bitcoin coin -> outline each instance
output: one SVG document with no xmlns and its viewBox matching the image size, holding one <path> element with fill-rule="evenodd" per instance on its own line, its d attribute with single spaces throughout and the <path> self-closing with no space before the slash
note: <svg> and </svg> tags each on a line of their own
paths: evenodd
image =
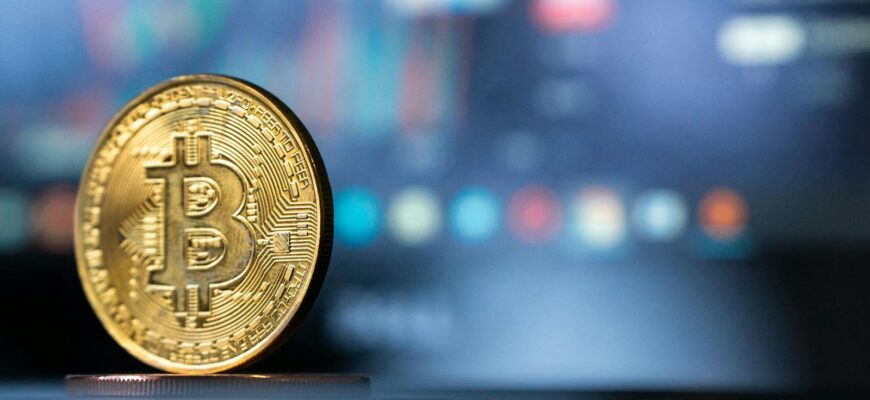
<svg viewBox="0 0 870 400">
<path fill-rule="evenodd" d="M 255 85 L 230 77 L 214 75 L 189 75 L 157 84 L 127 104 L 104 129 L 82 176 L 76 205 L 75 242 L 78 271 L 86 296 L 106 330 L 125 349 L 140 360 L 161 370 L 184 373 L 207 373 L 223 371 L 249 363 L 277 344 L 297 326 L 316 297 L 327 269 L 332 239 L 332 201 L 327 175 L 317 149 L 302 123 L 280 100 Z"/>
</svg>

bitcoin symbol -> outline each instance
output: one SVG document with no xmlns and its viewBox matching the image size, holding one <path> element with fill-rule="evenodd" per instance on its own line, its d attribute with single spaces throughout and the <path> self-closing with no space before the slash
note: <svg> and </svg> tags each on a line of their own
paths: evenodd
<svg viewBox="0 0 870 400">
<path fill-rule="evenodd" d="M 238 216 L 245 193 L 243 180 L 230 163 L 211 155 L 211 133 L 199 129 L 195 120 L 190 120 L 184 130 L 173 134 L 172 157 L 169 161 L 146 165 L 147 178 L 163 187 L 163 262 L 150 265 L 149 289 L 170 291 L 174 314 L 182 324 L 192 320 L 199 326 L 211 310 L 211 294 L 213 289 L 231 286 L 243 276 L 253 252 L 251 229 L 243 218 Z"/>
</svg>

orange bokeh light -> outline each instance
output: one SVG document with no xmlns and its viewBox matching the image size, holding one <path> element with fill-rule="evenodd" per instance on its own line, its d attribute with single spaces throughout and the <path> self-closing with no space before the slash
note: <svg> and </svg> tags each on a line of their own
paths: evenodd
<svg viewBox="0 0 870 400">
<path fill-rule="evenodd" d="M 76 192 L 74 188 L 66 185 L 60 185 L 49 188 L 39 196 L 31 207 L 32 223 L 31 231 L 40 247 L 50 252 L 62 254 L 72 251 L 73 240 L 73 224 L 75 209 Z"/>
<path fill-rule="evenodd" d="M 747 204 L 739 193 L 729 188 L 716 188 L 707 193 L 700 203 L 699 218 L 702 229 L 713 238 L 721 240 L 733 239 L 745 230 L 749 215 Z"/>
</svg>

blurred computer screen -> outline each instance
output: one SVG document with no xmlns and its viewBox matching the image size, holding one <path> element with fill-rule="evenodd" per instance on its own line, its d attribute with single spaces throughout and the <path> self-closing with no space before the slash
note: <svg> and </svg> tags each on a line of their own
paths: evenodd
<svg viewBox="0 0 870 400">
<path fill-rule="evenodd" d="M 145 370 L 111 340 L 90 311 L 78 284 L 72 253 L 72 214 L 78 177 L 103 126 L 120 107 L 145 88 L 173 76 L 198 72 L 231 74 L 263 86 L 285 101 L 309 127 L 323 155 L 334 190 L 336 247 L 325 288 L 309 319 L 287 346 L 255 368 L 277 371 L 363 371 L 386 381 L 460 386 L 797 388 L 863 385 L 870 377 L 870 293 L 867 288 L 870 253 L 870 58 L 870 3 L 856 0 L 541 0 L 231 1 L 1 1 L 0 6 L 0 296 L 4 308 L 0 373 L 5 377 L 34 377 L 79 372 L 128 372 Z"/>
</svg>

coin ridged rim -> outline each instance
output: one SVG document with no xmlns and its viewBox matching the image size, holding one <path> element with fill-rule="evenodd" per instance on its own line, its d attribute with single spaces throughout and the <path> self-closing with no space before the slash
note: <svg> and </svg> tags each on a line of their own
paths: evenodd
<svg viewBox="0 0 870 400">
<path fill-rule="evenodd" d="M 156 368 L 170 372 L 192 374 L 215 373 L 249 365 L 277 349 L 303 321 L 319 293 L 329 265 L 333 242 L 333 209 L 331 188 L 323 160 L 307 128 L 289 107 L 269 91 L 242 79 L 220 74 L 192 74 L 172 78 L 150 87 L 128 102 L 114 116 L 102 131 L 90 155 L 81 177 L 75 204 L 74 227 L 74 241 L 77 271 L 89 304 L 110 336 L 129 353 L 144 363 Z M 298 137 L 302 150 L 311 162 L 315 178 L 314 192 L 320 203 L 320 234 L 317 253 L 312 261 L 313 268 L 307 289 L 302 298 L 287 312 L 291 317 L 251 348 L 230 359 L 214 363 L 195 365 L 176 362 L 157 356 L 141 347 L 122 332 L 101 306 L 88 279 L 82 249 L 80 200 L 85 196 L 87 177 L 100 150 L 110 138 L 113 130 L 123 118 L 149 98 L 171 87 L 189 85 L 197 83 L 226 85 L 251 96 L 270 108 L 286 127 Z"/>
<path fill-rule="evenodd" d="M 152 374 L 129 374 L 127 375 L 67 375 L 64 379 L 64 391 L 67 396 L 77 398 L 108 397 L 149 397 L 172 398 L 188 397 L 203 398 L 334 398 L 368 398 L 371 391 L 369 376 L 357 374 L 222 374 L 200 375 Z"/>
<path fill-rule="evenodd" d="M 219 374 L 197 375 L 157 374 L 126 374 L 122 375 L 67 375 L 64 380 L 64 389 L 67 396 L 87 398 L 96 397 L 185 397 L 208 398 L 251 398 L 256 397 L 281 398 L 367 398 L 370 393 L 370 380 L 368 376 L 357 374 Z"/>
</svg>

